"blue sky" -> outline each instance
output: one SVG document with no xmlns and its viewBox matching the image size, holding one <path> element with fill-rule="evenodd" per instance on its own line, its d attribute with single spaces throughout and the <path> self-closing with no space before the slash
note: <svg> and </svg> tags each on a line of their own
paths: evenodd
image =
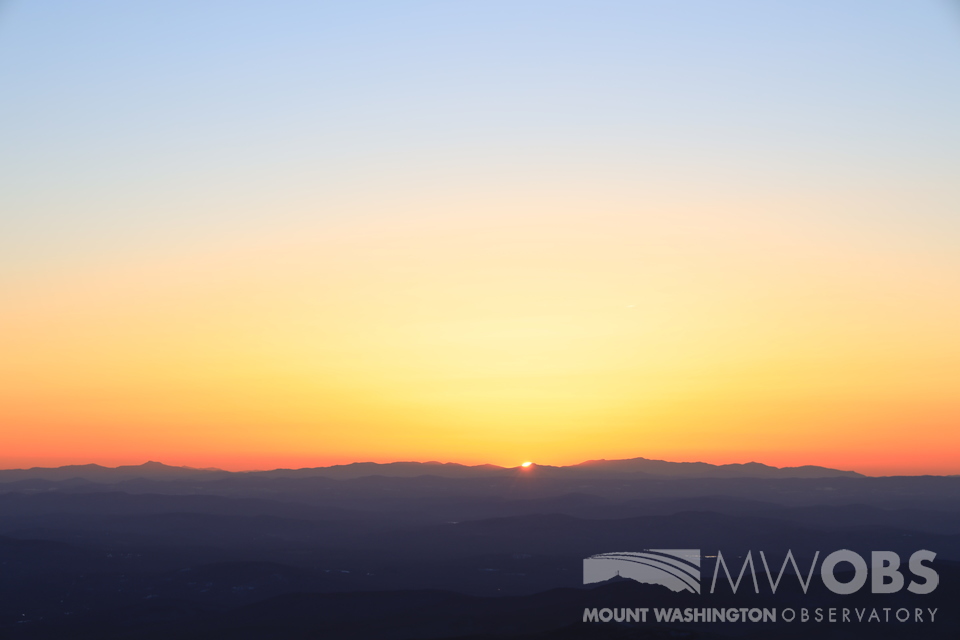
<svg viewBox="0 0 960 640">
<path fill-rule="evenodd" d="M 7 2 L 0 13 L 0 130 L 5 187 L 0 194 L 0 231 L 4 253 L 21 266 L 129 243 L 150 245 L 242 227 L 279 224 L 301 202 L 364 191 L 451 182 L 486 189 L 506 181 L 562 186 L 579 175 L 611 182 L 697 188 L 816 190 L 888 189 L 936 195 L 910 211 L 876 211 L 873 222 L 956 240 L 957 175 L 960 159 L 960 9 L 947 2 L 869 1 L 835 2 L 302 2 Z M 309 215 L 334 216 L 350 207 L 326 206 Z M 863 213 L 849 212 L 854 223 L 870 224 Z"/>
</svg>

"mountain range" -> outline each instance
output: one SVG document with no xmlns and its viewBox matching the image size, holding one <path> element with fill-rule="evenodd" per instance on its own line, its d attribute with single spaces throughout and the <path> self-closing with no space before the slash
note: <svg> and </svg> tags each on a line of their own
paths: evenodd
<svg viewBox="0 0 960 640">
<path fill-rule="evenodd" d="M 810 638 L 957 638 L 960 625 L 950 609 L 960 595 L 960 476 L 868 477 L 852 472 L 809 466 L 781 469 L 757 463 L 718 465 L 638 459 L 595 460 L 569 466 L 506 467 L 428 462 L 362 463 L 324 467 L 241 472 L 171 466 L 156 462 L 112 468 L 90 465 L 0 471 L 0 638 L 13 640 L 195 638 L 285 638 L 335 640 L 575 640 L 590 638 Z M 699 548 L 705 578 L 719 570 L 718 551 L 735 560 L 754 549 L 780 561 L 789 550 L 803 568 L 835 549 L 849 549 L 867 558 L 878 549 L 905 559 L 919 549 L 933 550 L 941 587 L 927 596 L 912 593 L 835 595 L 815 580 L 808 593 L 787 576 L 776 593 L 725 590 L 708 599 L 613 577 L 609 583 L 583 584 L 583 560 L 603 552 Z M 648 621 L 644 624 L 583 622 L 584 607 L 686 607 L 702 602 L 721 607 L 876 607 L 940 609 L 936 625 L 730 625 Z M 745 584 L 768 579 L 760 565 L 741 578 Z"/>
<path fill-rule="evenodd" d="M 681 478 L 811 478 L 864 477 L 859 473 L 811 465 L 779 468 L 755 462 L 736 464 L 715 465 L 701 462 L 672 462 L 642 458 L 618 460 L 592 460 L 568 466 L 531 465 L 527 467 L 504 467 L 488 464 L 471 466 L 455 463 L 425 462 L 401 462 L 385 463 L 363 462 L 323 467 L 234 472 L 217 469 L 174 466 L 152 461 L 139 465 L 108 467 L 94 464 L 0 470 L 0 483 L 27 480 L 63 481 L 76 479 L 101 483 L 122 482 L 134 479 L 207 481 L 242 476 L 265 478 L 327 478 L 341 480 L 375 476 L 411 478 L 425 476 L 456 478 L 507 477 L 521 473 L 543 477 L 563 478 L 650 477 Z"/>
</svg>

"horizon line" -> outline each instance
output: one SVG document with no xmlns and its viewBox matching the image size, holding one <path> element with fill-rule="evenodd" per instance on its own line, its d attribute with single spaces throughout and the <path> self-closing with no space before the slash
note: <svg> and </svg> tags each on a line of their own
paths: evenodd
<svg viewBox="0 0 960 640">
<path fill-rule="evenodd" d="M 506 466 L 489 463 L 472 464 L 457 462 L 443 462 L 436 460 L 395 460 L 387 462 L 378 462 L 371 460 L 356 460 L 351 462 L 312 466 L 292 467 L 281 466 L 270 468 L 254 468 L 231 470 L 213 466 L 174 465 L 151 459 L 141 463 L 110 466 L 94 462 L 80 463 L 71 463 L 54 466 L 2 467 L 0 471 L 11 471 L 52 470 L 73 467 L 98 467 L 105 469 L 137 468 L 149 465 L 159 465 L 170 468 L 212 472 L 233 473 L 260 473 L 276 471 L 294 471 L 312 469 L 322 469 L 360 465 L 382 465 L 413 464 L 462 467 L 467 468 L 490 467 L 507 470 L 519 469 L 526 465 L 522 461 L 513 466 Z M 790 465 L 781 467 L 753 460 L 746 462 L 723 463 L 719 464 L 705 462 L 700 460 L 669 460 L 637 456 L 628 458 L 598 458 L 567 465 L 551 465 L 531 461 L 525 466 L 550 468 L 566 468 L 583 466 L 592 463 L 637 461 L 660 462 L 670 464 L 706 465 L 712 467 L 729 467 L 755 465 L 781 470 L 807 468 L 816 468 L 847 473 L 855 473 L 865 477 L 919 477 L 923 476 L 942 477 L 954 477 L 959 474 L 941 474 L 931 473 L 872 475 L 853 469 L 845 469 L 815 464 Z"/>
</svg>

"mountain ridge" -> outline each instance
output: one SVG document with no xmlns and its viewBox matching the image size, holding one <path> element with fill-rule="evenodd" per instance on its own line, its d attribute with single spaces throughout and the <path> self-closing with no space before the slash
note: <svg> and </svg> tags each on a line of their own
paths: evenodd
<svg viewBox="0 0 960 640">
<path fill-rule="evenodd" d="M 23 480 L 84 480 L 96 482 L 124 481 L 134 479 L 184 479 L 211 480 L 233 477 L 293 478 L 320 477 L 343 480 L 375 476 L 394 477 L 436 476 L 454 478 L 499 477 L 521 474 L 549 477 L 750 478 L 807 478 L 866 477 L 856 472 L 811 465 L 780 468 L 756 462 L 717 465 L 701 462 L 676 462 L 638 458 L 612 460 L 590 460 L 570 466 L 539 465 L 504 467 L 490 464 L 470 465 L 455 463 L 401 461 L 388 463 L 360 462 L 331 466 L 232 472 L 219 469 L 167 465 L 161 462 L 149 461 L 140 465 L 126 465 L 108 467 L 97 464 L 67 465 L 59 467 L 34 467 L 26 469 L 0 469 L 0 483 Z"/>
</svg>

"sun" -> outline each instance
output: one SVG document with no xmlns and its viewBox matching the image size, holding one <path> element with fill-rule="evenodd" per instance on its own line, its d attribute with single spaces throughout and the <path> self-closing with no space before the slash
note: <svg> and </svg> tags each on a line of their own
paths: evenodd
<svg viewBox="0 0 960 640">
<path fill-rule="evenodd" d="M 528 461 L 521 463 L 521 467 L 522 467 L 526 468 L 531 466 L 533 463 L 529 461 Z"/>
</svg>

